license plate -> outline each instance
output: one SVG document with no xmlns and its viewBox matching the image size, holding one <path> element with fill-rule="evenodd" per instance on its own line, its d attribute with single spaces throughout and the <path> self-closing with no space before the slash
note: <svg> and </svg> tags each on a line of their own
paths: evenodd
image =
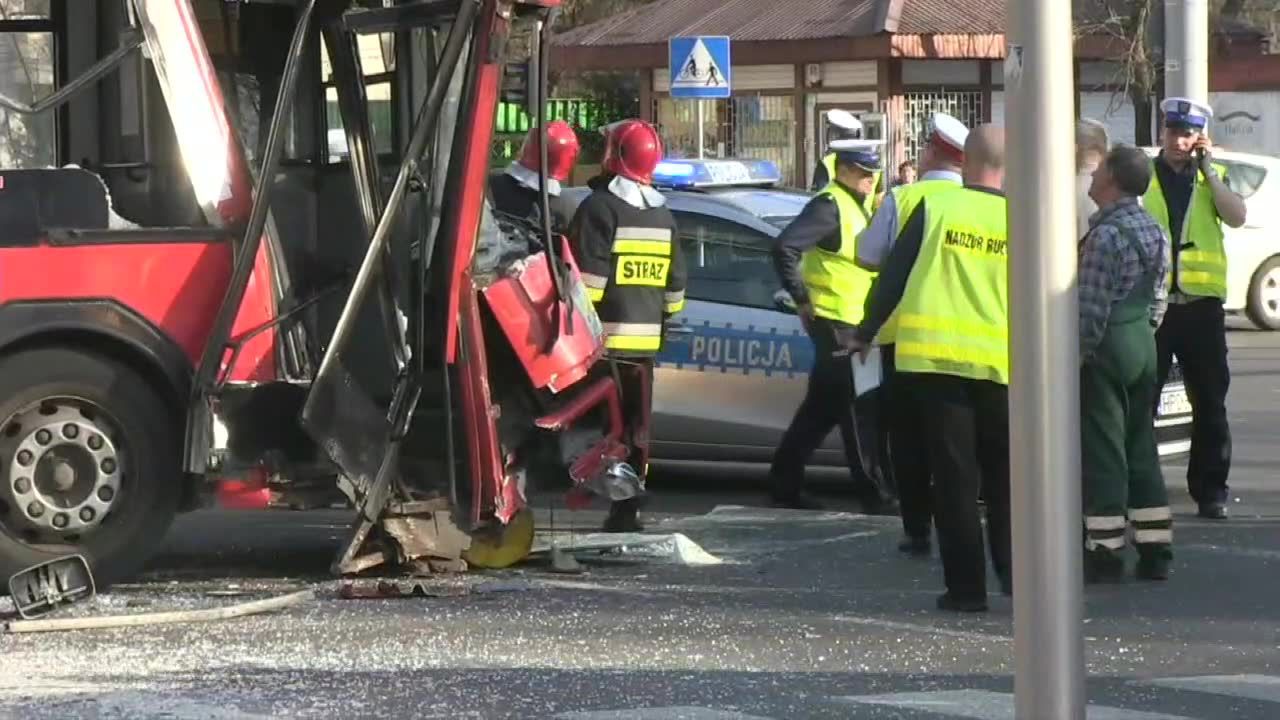
<svg viewBox="0 0 1280 720">
<path fill-rule="evenodd" d="M 1159 405 L 1159 416 L 1182 415 L 1192 413 L 1192 408 L 1190 402 L 1185 390 L 1180 389 L 1162 393 Z"/>
</svg>

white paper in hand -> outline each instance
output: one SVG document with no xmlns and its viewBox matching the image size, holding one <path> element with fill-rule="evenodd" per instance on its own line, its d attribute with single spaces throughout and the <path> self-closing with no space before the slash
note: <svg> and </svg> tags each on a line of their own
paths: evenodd
<svg viewBox="0 0 1280 720">
<path fill-rule="evenodd" d="M 858 398 L 882 385 L 882 375 L 881 352 L 879 346 L 872 346 L 868 351 L 864 361 L 859 353 L 851 353 L 851 360 L 855 393 Z"/>
</svg>

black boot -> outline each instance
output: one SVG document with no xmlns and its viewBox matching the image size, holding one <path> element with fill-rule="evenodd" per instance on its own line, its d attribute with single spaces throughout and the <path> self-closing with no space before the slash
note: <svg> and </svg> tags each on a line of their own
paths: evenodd
<svg viewBox="0 0 1280 720">
<path fill-rule="evenodd" d="M 817 511 L 824 509 L 824 505 L 814 497 L 806 493 L 800 492 L 789 493 L 785 494 L 774 492 L 771 496 L 771 505 L 776 508 Z"/>
<path fill-rule="evenodd" d="M 937 597 L 937 607 L 939 610 L 970 613 L 977 612 L 984 612 L 988 610 L 988 604 L 986 598 L 981 596 L 972 598 L 958 598 L 949 592 Z"/>
<path fill-rule="evenodd" d="M 900 514 L 900 505 L 896 498 L 876 495 L 862 498 L 861 503 L 863 514 L 874 516 L 896 516 Z"/>
<path fill-rule="evenodd" d="M 1168 579 L 1172 555 L 1170 547 L 1164 544 L 1154 545 L 1138 545 L 1139 559 L 1135 569 L 1135 576 L 1140 579 L 1154 581 L 1163 581 Z"/>
<path fill-rule="evenodd" d="M 1207 519 L 1222 520 L 1227 519 L 1228 515 L 1227 509 L 1224 503 L 1214 502 L 1199 503 L 1197 516 Z"/>
<path fill-rule="evenodd" d="M 907 535 L 898 543 L 898 549 L 902 552 L 915 557 L 927 557 L 931 555 L 931 540 L 928 536 L 916 537 Z"/>
<path fill-rule="evenodd" d="M 607 533 L 622 533 L 643 532 L 645 528 L 639 518 L 640 501 L 636 498 L 611 503 L 610 514 L 606 517 L 602 530 Z"/>
<path fill-rule="evenodd" d="M 1086 583 L 1114 583 L 1123 581 L 1125 566 L 1123 557 L 1119 552 L 1106 549 L 1097 549 L 1095 550 L 1086 550 L 1084 554 L 1084 574 Z"/>
</svg>

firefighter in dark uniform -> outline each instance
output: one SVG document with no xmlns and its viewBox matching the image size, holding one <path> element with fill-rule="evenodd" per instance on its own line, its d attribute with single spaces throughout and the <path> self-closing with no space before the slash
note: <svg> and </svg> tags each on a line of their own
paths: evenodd
<svg viewBox="0 0 1280 720">
<path fill-rule="evenodd" d="M 1168 309 L 1156 334 L 1159 388 L 1166 382 L 1173 356 L 1177 356 L 1194 413 L 1191 452 L 1187 472 L 1188 488 L 1202 518 L 1226 519 L 1231 451 L 1231 440 L 1225 404 L 1230 380 L 1223 307 L 1227 289 L 1227 262 L 1222 225 L 1238 229 L 1246 220 L 1246 204 L 1227 184 L 1225 167 L 1212 162 L 1212 145 L 1205 130 L 1213 112 L 1208 106 L 1175 96 L 1160 104 L 1165 116 L 1162 150 L 1153 163 L 1153 177 L 1142 204 L 1170 236 L 1173 260 Z"/>
<path fill-rule="evenodd" d="M 618 365 L 624 409 L 629 427 L 641 429 L 642 438 L 633 438 L 632 446 L 638 450 L 629 460 L 642 480 L 647 470 L 647 430 L 650 411 L 654 358 L 662 348 L 665 321 L 683 309 L 686 272 L 675 221 L 661 194 L 651 186 L 653 172 L 662 158 L 662 145 L 655 127 L 639 120 L 627 120 L 609 127 L 601 174 L 589 182 L 592 192 L 580 205 L 571 222 L 568 235 L 572 251 L 606 333 L 605 346 Z M 638 516 L 639 497 L 615 502 L 605 523 L 605 532 L 631 532 L 643 529 Z"/>
<path fill-rule="evenodd" d="M 809 203 L 779 237 L 773 257 L 785 290 L 790 293 L 805 327 L 815 346 L 815 359 L 804 398 L 775 453 L 770 470 L 774 505 L 802 509 L 818 509 L 821 505 L 802 491 L 806 461 L 836 426 L 840 428 L 851 474 L 865 512 L 876 514 L 897 512 L 896 497 L 888 478 L 886 427 L 880 421 L 878 389 L 855 398 L 851 357 L 842 348 L 839 334 L 850 332 L 862 318 L 864 302 L 876 274 L 856 266 L 857 235 L 866 227 L 870 213 L 865 203 L 882 168 L 876 140 L 841 140 L 831 143 L 836 152 L 835 179 Z"/>
<path fill-rule="evenodd" d="M 539 173 L 541 166 L 539 128 L 532 128 L 526 136 L 519 159 L 511 163 L 505 171 L 491 175 L 489 186 L 494 211 L 517 219 L 537 222 L 540 215 Z M 551 226 L 553 231 L 563 233 L 567 227 L 570 215 L 565 210 L 561 195 L 562 184 L 569 181 L 580 151 L 580 144 L 574 131 L 566 122 L 558 120 L 547 124 L 546 133 L 549 140 L 547 148 L 547 187 L 552 218 Z"/>
</svg>

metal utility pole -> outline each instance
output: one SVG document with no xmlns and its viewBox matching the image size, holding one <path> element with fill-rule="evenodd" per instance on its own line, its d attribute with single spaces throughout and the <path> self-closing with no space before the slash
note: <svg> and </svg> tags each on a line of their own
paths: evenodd
<svg viewBox="0 0 1280 720">
<path fill-rule="evenodd" d="M 1071 3 L 1036 0 L 1008 0 L 1009 47 L 1005 66 L 1008 115 L 1020 120 L 1007 126 L 1007 187 L 1009 212 L 1010 402 L 1016 717 L 1020 720 L 1085 720 L 1083 621 L 1082 539 L 1077 271 L 1075 227 L 1073 55 Z"/>
<path fill-rule="evenodd" d="M 1166 94 L 1172 97 L 1184 97 L 1208 104 L 1209 0 L 1164 0 L 1165 18 L 1165 60 Z"/>
</svg>

